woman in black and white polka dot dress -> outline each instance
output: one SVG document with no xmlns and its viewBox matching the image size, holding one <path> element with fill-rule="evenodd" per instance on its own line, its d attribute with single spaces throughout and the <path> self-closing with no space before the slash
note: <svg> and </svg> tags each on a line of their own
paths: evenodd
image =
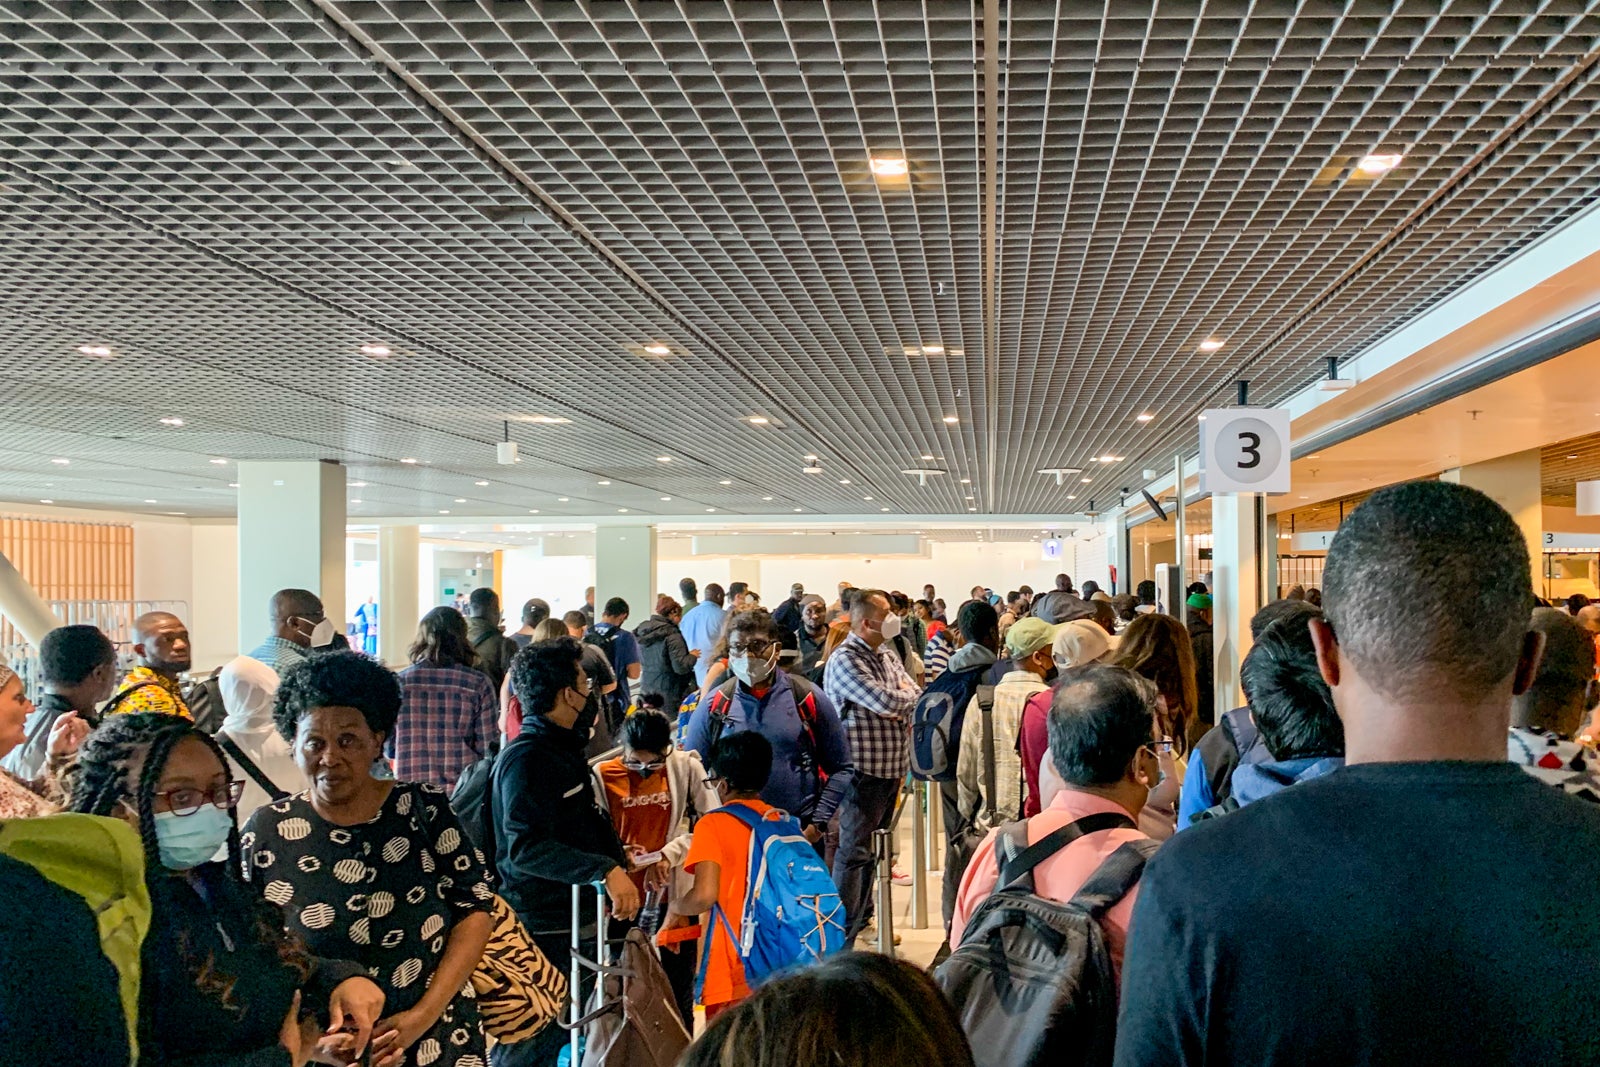
<svg viewBox="0 0 1600 1067">
<path fill-rule="evenodd" d="M 463 834 L 441 789 L 376 779 L 369 773 L 399 710 L 399 690 L 392 674 L 377 663 L 349 652 L 318 656 L 284 673 L 274 717 L 310 786 L 306 792 L 256 811 L 242 837 L 251 880 L 262 885 L 265 897 L 283 906 L 291 927 L 318 953 L 362 963 L 386 994 L 385 1017 L 373 1030 L 373 1063 L 379 1067 L 487 1067 L 486 1045 L 468 980 L 490 935 L 493 890 L 483 857 Z"/>
</svg>

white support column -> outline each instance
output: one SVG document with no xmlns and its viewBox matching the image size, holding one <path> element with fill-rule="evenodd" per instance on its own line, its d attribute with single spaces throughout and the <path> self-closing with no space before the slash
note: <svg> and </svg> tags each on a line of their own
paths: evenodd
<svg viewBox="0 0 1600 1067">
<path fill-rule="evenodd" d="M 270 462 L 245 461 L 238 464 L 239 572 L 239 643 L 246 648 L 254 647 L 268 632 L 269 601 L 273 593 L 284 588 L 304 588 L 321 597 L 327 615 L 338 625 L 345 619 L 345 542 L 346 504 L 345 469 L 332 461 Z"/>
<path fill-rule="evenodd" d="M 1440 480 L 1479 489 L 1507 509 L 1523 532 L 1530 556 L 1533 586 L 1538 595 L 1544 596 L 1543 561 L 1543 514 L 1541 449 L 1533 449 L 1442 472 Z"/>
<path fill-rule="evenodd" d="M 36 648 L 46 633 L 62 624 L 46 603 L 6 557 L 0 553 L 0 612 L 24 638 L 30 644 Z"/>
<path fill-rule="evenodd" d="M 1213 635 L 1215 654 L 1215 707 L 1218 714 L 1246 703 L 1239 685 L 1239 668 L 1252 643 L 1249 621 L 1264 604 L 1262 537 L 1264 524 L 1258 509 L 1258 494 L 1220 494 L 1212 497 L 1213 539 Z"/>
<path fill-rule="evenodd" d="M 630 611 L 629 629 L 651 616 L 654 606 L 656 593 L 657 545 L 656 528 L 652 525 L 637 526 L 601 526 L 596 531 L 596 601 L 597 615 L 611 597 L 620 597 L 627 601 Z"/>
<path fill-rule="evenodd" d="M 378 556 L 379 562 L 379 655 L 385 663 L 395 668 L 405 665 L 409 646 L 415 635 L 421 614 L 419 590 L 419 568 L 420 528 L 414 525 L 381 527 L 379 531 Z"/>
<path fill-rule="evenodd" d="M 1115 573 L 1115 589 L 1107 589 L 1113 594 L 1131 591 L 1129 564 L 1126 549 L 1126 512 L 1122 509 L 1116 509 L 1102 520 L 1102 528 L 1107 541 L 1107 565 L 1108 573 Z"/>
</svg>

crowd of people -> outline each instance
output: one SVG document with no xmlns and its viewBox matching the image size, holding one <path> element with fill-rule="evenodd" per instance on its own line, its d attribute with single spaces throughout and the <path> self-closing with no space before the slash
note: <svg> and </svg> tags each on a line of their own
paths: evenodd
<svg viewBox="0 0 1600 1067">
<path fill-rule="evenodd" d="M 511 628 L 493 589 L 426 613 L 400 670 L 345 644 L 314 592 L 286 588 L 270 599 L 262 643 L 210 676 L 182 685 L 192 666 L 185 622 L 165 612 L 139 618 L 126 672 L 110 639 L 91 626 L 61 626 L 39 644 L 37 694 L 0 667 L 0 881 L 11 893 L 0 932 L 0 1045 L 19 1063 L 44 1055 L 93 1064 L 556 1064 L 570 1035 L 550 1020 L 562 999 L 591 1004 L 593 970 L 573 967 L 574 938 L 642 931 L 670 991 L 671 1027 L 704 1028 L 683 1064 L 1600 1063 L 1600 1038 L 1586 1022 L 1600 923 L 1583 901 L 1600 867 L 1600 786 L 1594 749 L 1600 604 L 1535 605 L 1526 544 L 1510 515 L 1479 492 L 1438 482 L 1379 491 L 1344 521 L 1328 553 L 1322 590 L 1295 590 L 1256 613 L 1240 677 L 1245 707 L 1215 709 L 1213 601 L 1203 584 L 1185 590 L 1185 622 L 1158 610 L 1152 582 L 1122 596 L 1059 574 L 1048 591 L 974 589 L 951 610 L 928 584 L 917 595 L 839 583 L 832 601 L 794 584 L 769 612 L 749 586 L 684 581 L 640 622 L 618 596 L 553 619 L 547 600 L 530 598 Z M 875 927 L 876 832 L 891 827 L 915 777 L 936 783 L 945 827 L 943 946 L 931 971 L 855 948 Z M 773 965 L 753 915 L 776 848 L 816 919 L 790 967 Z M 586 886 L 603 891 L 609 919 L 596 925 Z"/>
</svg>

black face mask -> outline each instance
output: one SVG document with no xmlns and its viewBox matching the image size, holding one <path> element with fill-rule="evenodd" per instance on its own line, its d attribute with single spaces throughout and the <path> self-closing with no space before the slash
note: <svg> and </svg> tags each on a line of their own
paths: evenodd
<svg viewBox="0 0 1600 1067">
<path fill-rule="evenodd" d="M 579 710 L 576 719 L 572 728 L 583 737 L 589 737 L 598 718 L 600 709 L 597 691 L 592 690 L 585 700 L 584 705 Z"/>
</svg>

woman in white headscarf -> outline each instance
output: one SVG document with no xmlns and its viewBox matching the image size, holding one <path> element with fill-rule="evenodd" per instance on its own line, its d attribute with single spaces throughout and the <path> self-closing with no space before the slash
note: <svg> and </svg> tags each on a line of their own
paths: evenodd
<svg viewBox="0 0 1600 1067">
<path fill-rule="evenodd" d="M 247 783 L 238 807 L 238 816 L 241 824 L 258 808 L 298 789 L 303 782 L 288 745 L 275 729 L 272 716 L 279 680 L 277 673 L 267 665 L 247 656 L 238 656 L 223 667 L 218 679 L 227 716 L 215 737 L 229 757 L 231 776 Z"/>
</svg>

